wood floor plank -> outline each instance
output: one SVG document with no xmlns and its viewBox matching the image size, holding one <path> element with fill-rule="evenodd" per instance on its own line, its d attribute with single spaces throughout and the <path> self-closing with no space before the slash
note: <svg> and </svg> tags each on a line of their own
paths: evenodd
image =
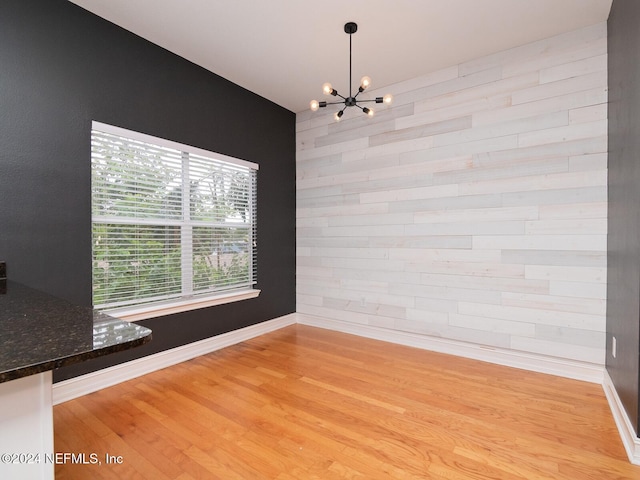
<svg viewBox="0 0 640 480">
<path fill-rule="evenodd" d="M 56 452 L 97 453 L 102 461 L 106 454 L 122 456 L 122 464 L 81 465 L 66 463 L 56 465 L 56 479 L 151 479 L 155 480 L 238 479 L 383 479 L 610 480 L 640 479 L 640 468 L 629 464 L 601 386 L 597 385 L 450 356 L 301 325 L 294 325 L 53 407 Z"/>
</svg>

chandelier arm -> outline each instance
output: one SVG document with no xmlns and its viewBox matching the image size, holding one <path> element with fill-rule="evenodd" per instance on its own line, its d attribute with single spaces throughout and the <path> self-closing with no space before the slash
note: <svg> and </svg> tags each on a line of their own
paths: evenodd
<svg viewBox="0 0 640 480">
<path fill-rule="evenodd" d="M 357 99 L 358 95 L 359 95 L 365 90 L 361 90 L 359 89 L 358 91 L 353 98 L 355 99 L 353 100 Z M 374 100 L 359 100 L 357 101 L 363 102 L 376 101 Z"/>
<path fill-rule="evenodd" d="M 344 106 L 345 102 L 341 101 L 337 101 L 335 102 L 325 102 L 325 105 L 330 105 L 343 104 Z"/>
</svg>

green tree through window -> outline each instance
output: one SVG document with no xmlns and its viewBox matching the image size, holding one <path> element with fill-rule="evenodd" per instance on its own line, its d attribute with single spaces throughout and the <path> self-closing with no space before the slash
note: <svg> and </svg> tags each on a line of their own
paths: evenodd
<svg viewBox="0 0 640 480">
<path fill-rule="evenodd" d="M 95 308 L 109 308 L 224 292 L 230 290 L 251 288 L 256 282 L 256 210 L 257 165 L 109 126 L 95 123 L 92 132 L 92 230 L 93 252 L 93 300 Z"/>
</svg>

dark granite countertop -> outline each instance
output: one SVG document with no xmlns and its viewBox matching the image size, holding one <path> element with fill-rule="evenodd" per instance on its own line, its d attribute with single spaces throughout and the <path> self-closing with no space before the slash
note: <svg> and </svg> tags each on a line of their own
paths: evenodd
<svg viewBox="0 0 640 480">
<path fill-rule="evenodd" d="M 8 381 L 139 346 L 151 341 L 151 330 L 147 328 L 106 315 L 87 307 L 77 306 L 71 303 L 14 282 L 8 282 L 5 293 L 0 294 L 0 382 Z"/>
</svg>

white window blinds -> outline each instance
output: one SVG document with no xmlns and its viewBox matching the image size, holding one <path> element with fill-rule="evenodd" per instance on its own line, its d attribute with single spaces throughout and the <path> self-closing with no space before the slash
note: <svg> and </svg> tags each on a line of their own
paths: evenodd
<svg viewBox="0 0 640 480">
<path fill-rule="evenodd" d="M 257 165 L 252 163 L 149 136 L 94 122 L 91 136 L 92 174 L 93 303 L 95 308 L 110 308 L 187 298 L 226 291 L 251 288 L 256 282 L 256 233 Z"/>
</svg>

